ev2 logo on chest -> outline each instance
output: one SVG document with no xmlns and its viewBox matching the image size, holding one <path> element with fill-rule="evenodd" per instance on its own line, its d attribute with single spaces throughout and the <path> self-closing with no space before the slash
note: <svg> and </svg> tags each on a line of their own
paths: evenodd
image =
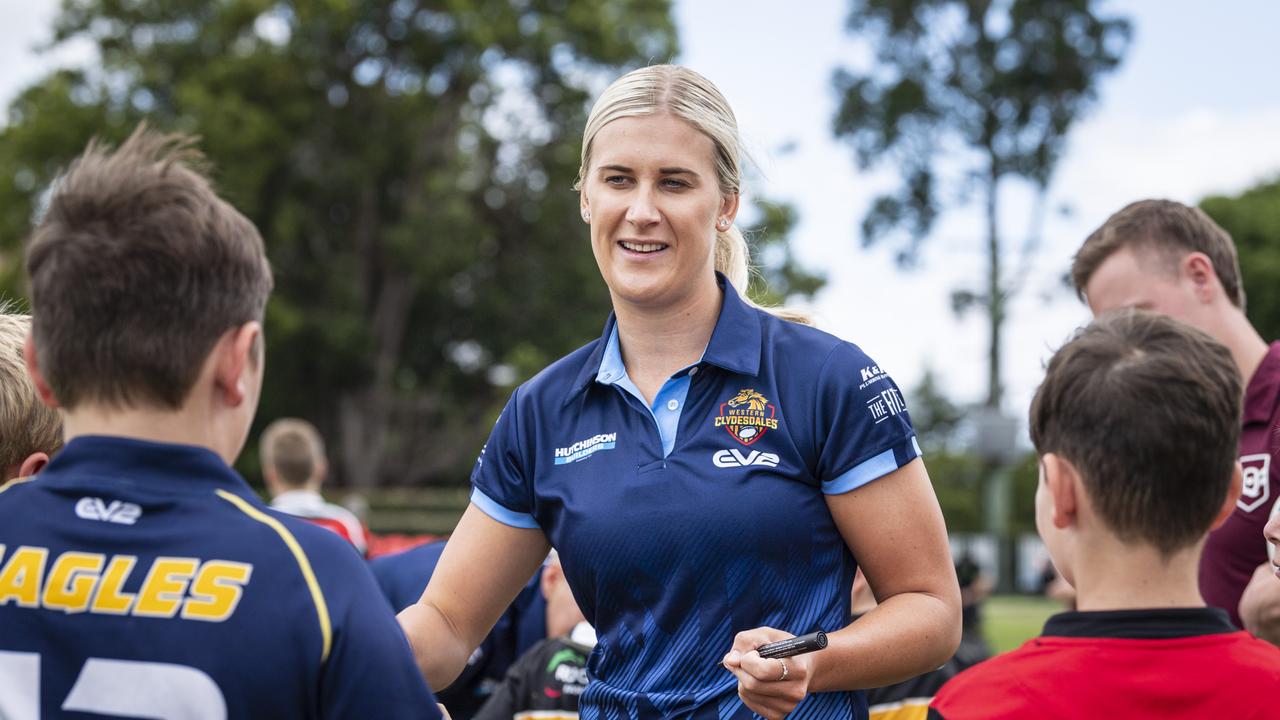
<svg viewBox="0 0 1280 720">
<path fill-rule="evenodd" d="M 143 512 L 137 504 L 114 500 L 108 503 L 97 497 L 83 497 L 75 504 L 75 513 L 79 518 L 128 525 L 134 525 Z"/>
<path fill-rule="evenodd" d="M 720 450 L 713 455 L 713 464 L 720 468 L 729 468 L 753 466 L 775 467 L 779 465 L 780 460 L 779 455 L 752 450 L 745 453 L 735 448 L 725 450 Z"/>
</svg>

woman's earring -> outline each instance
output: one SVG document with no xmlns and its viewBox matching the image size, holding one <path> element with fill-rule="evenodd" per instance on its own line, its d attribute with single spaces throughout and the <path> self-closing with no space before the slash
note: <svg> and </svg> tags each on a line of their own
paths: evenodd
<svg viewBox="0 0 1280 720">
<path fill-rule="evenodd" d="M 584 222 L 590 222 L 591 214 L 589 210 L 583 209 L 581 212 L 581 216 Z"/>
<path fill-rule="evenodd" d="M 717 222 L 717 228 L 721 231 L 726 231 L 729 227 L 729 223 L 727 219 L 722 219 Z"/>
</svg>

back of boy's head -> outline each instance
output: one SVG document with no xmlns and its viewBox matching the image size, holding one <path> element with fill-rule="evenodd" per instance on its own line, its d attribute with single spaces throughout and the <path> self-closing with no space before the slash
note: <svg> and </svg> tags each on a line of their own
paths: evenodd
<svg viewBox="0 0 1280 720">
<path fill-rule="evenodd" d="M 149 407 L 174 410 L 182 406 L 214 345 L 225 332 L 250 321 L 261 321 L 273 281 L 261 238 L 253 224 L 217 195 L 203 172 L 204 161 L 190 136 L 160 134 L 141 126 L 114 152 L 94 140 L 55 184 L 46 213 L 32 235 L 27 256 L 34 320 L 34 334 L 39 367 L 61 405 L 70 410 L 85 401 L 118 408 Z"/>
<path fill-rule="evenodd" d="M 34 453 L 52 454 L 62 446 L 62 425 L 59 413 L 42 402 L 28 374 L 23 355 L 25 340 L 30 328 L 30 319 L 27 315 L 8 314 L 0 306 L 0 472 L 19 466 L 26 458 Z M 2 477 L 0 483 L 10 478 Z"/>
<path fill-rule="evenodd" d="M 283 418 L 273 421 L 263 432 L 260 442 L 260 454 L 264 472 L 273 472 L 281 485 L 291 488 L 305 487 L 318 473 L 319 468 L 325 463 L 325 449 L 322 437 L 312 424 L 304 420 L 293 418 Z"/>
<path fill-rule="evenodd" d="M 1149 543 L 1166 556 L 1199 542 L 1209 530 L 1224 501 L 1235 467 L 1242 409 L 1242 379 L 1228 350 L 1208 335 L 1188 325 L 1154 313 L 1127 309 L 1103 315 L 1078 333 L 1054 355 L 1030 409 L 1030 434 L 1038 454 L 1054 453 L 1070 462 L 1078 471 L 1092 505 L 1102 522 L 1122 541 Z"/>
</svg>

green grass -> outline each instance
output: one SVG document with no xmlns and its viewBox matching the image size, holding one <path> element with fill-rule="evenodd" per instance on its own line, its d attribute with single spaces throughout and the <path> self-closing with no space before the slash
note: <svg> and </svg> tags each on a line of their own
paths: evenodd
<svg viewBox="0 0 1280 720">
<path fill-rule="evenodd" d="M 1041 634 L 1045 620 L 1051 615 L 1062 611 L 1063 607 L 1055 601 L 1037 596 L 1009 596 L 991 596 L 984 602 L 983 615 L 985 635 L 994 652 L 998 653 L 1012 650 L 1031 638 Z"/>
</svg>

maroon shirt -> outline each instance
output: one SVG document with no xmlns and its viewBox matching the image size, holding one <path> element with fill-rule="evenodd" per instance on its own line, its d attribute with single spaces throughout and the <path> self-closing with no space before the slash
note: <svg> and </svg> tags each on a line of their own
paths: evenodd
<svg viewBox="0 0 1280 720">
<path fill-rule="evenodd" d="M 1237 627 L 1243 627 L 1238 612 L 1239 601 L 1256 568 L 1269 560 L 1263 530 L 1280 493 L 1280 460 L 1272 457 L 1280 452 L 1277 433 L 1280 428 L 1280 341 L 1272 344 L 1246 388 L 1243 412 L 1243 425 L 1239 449 L 1244 478 L 1242 492 L 1235 509 L 1222 526 L 1209 535 L 1200 563 L 1199 582 L 1201 594 L 1208 605 L 1225 609 Z"/>
</svg>

